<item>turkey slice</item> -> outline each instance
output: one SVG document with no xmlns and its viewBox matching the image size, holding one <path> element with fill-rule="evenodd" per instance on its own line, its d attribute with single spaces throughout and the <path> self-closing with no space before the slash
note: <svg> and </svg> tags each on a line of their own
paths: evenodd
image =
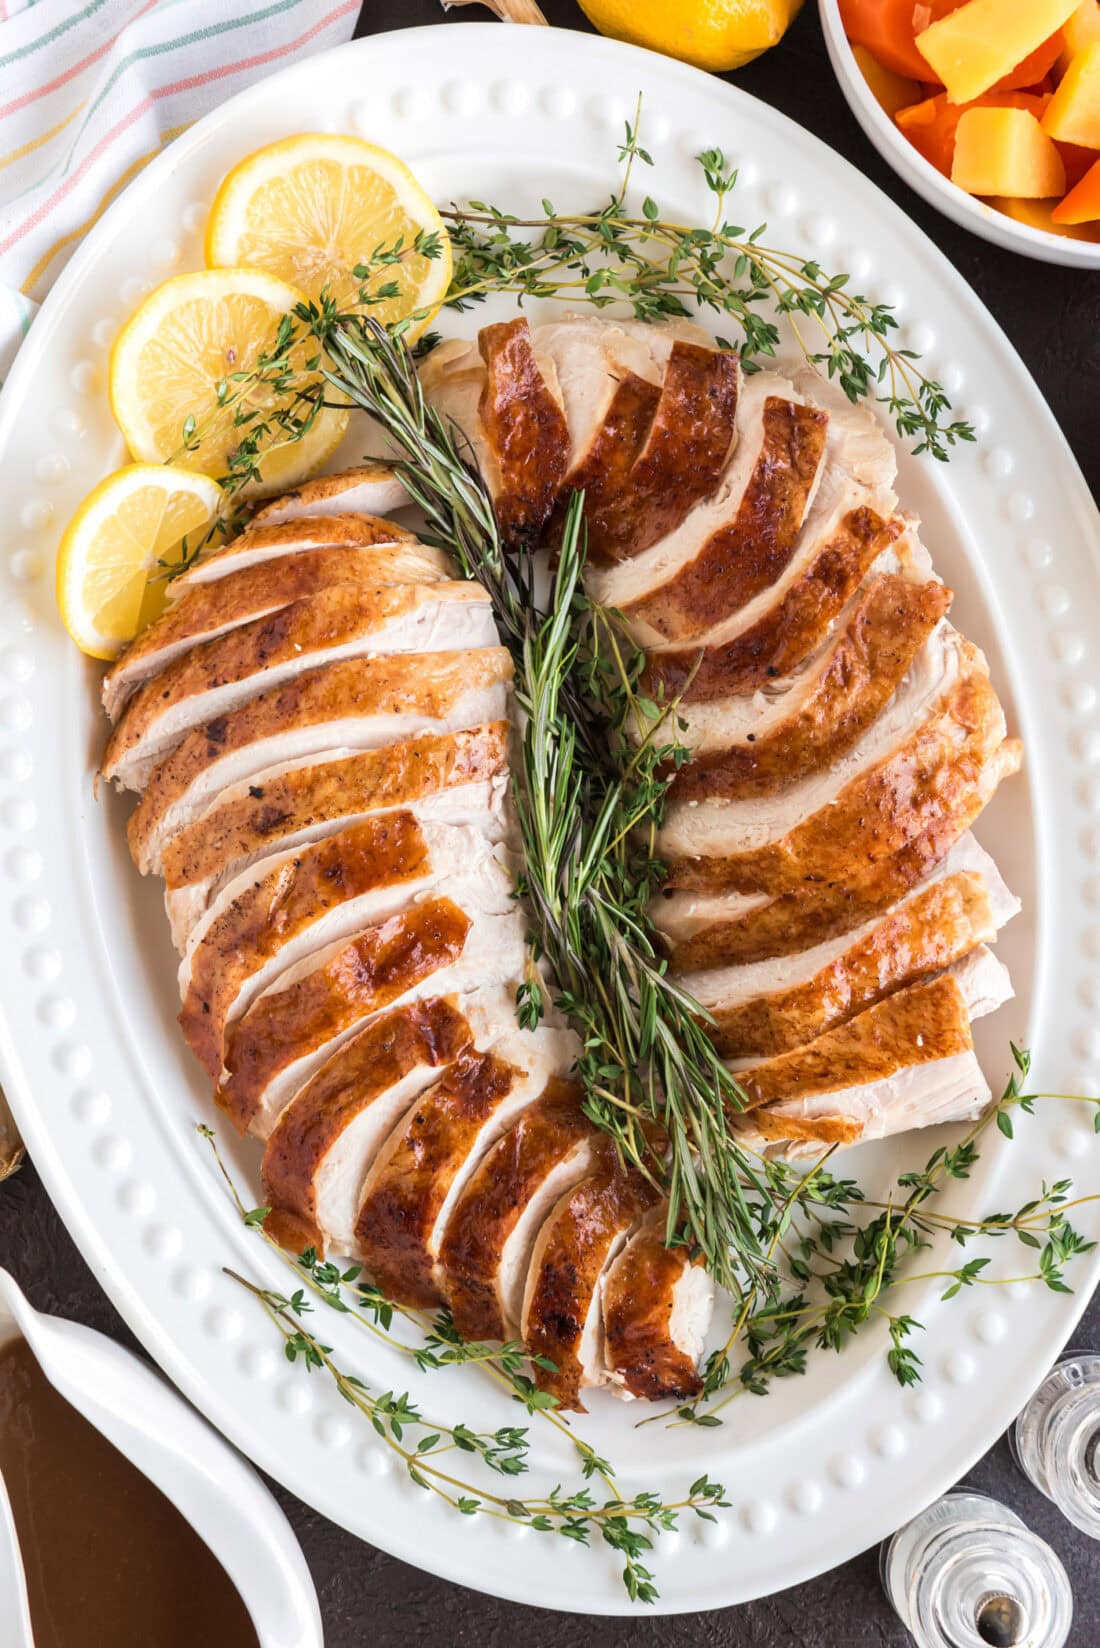
<svg viewBox="0 0 1100 1648">
<path fill-rule="evenodd" d="M 179 658 L 134 694 L 114 730 L 104 758 L 102 775 L 124 788 L 142 789 L 152 769 L 183 740 L 188 731 L 240 707 L 246 701 L 322 664 L 356 656 L 447 651 L 492 646 L 497 639 L 490 598 L 480 586 L 466 582 L 445 582 L 428 585 L 404 585 L 358 590 L 345 584 L 327 588 L 266 618 L 254 621 Z"/>
<path fill-rule="evenodd" d="M 888 706 L 861 741 L 824 772 L 814 773 L 773 797 L 671 804 L 658 838 L 658 854 L 670 862 L 670 882 L 677 887 L 779 894 L 813 881 L 851 886 L 880 863 L 925 837 L 929 830 L 962 832 L 986 803 L 1001 778 L 1019 764 L 1019 748 L 1005 737 L 1004 715 L 979 652 L 950 629 L 932 638 Z"/>
<path fill-rule="evenodd" d="M 272 1209 L 264 1228 L 294 1253 L 310 1246 L 323 1253 L 328 1245 L 350 1254 L 364 1179 L 378 1149 L 418 1096 L 472 1040 L 473 1031 L 457 999 L 428 997 L 376 1016 L 336 1051 L 278 1116 L 266 1144 L 263 1160 L 264 1197 Z"/>
<path fill-rule="evenodd" d="M 832 763 L 854 745 L 879 716 L 951 603 L 952 592 L 936 580 L 914 581 L 899 574 L 884 573 L 871 579 L 831 642 L 794 675 L 774 682 L 774 688 L 712 702 L 682 703 L 677 710 L 677 740 L 691 748 L 693 758 L 678 771 L 669 790 L 671 798 L 683 802 L 767 796 Z"/>
<path fill-rule="evenodd" d="M 735 1070 L 753 1108 L 734 1123 L 747 1139 L 770 1150 L 801 1152 L 829 1143 L 851 1144 L 925 1126 L 976 1118 L 990 1102 L 990 1092 L 973 1050 L 968 996 L 988 1012 L 1012 994 L 1005 971 L 986 950 L 963 962 L 964 978 L 954 972 L 899 992 L 802 1049 L 761 1064 Z"/>
<path fill-rule="evenodd" d="M 685 1400 L 699 1395 L 703 1385 L 698 1370 L 713 1311 L 715 1292 L 714 1281 L 701 1263 L 691 1261 L 688 1248 L 665 1246 L 668 1204 L 664 1202 L 645 1215 L 638 1228 L 609 1267 L 603 1283 L 603 1306 L 606 1376 L 613 1389 L 624 1397 L 654 1400 Z"/>
<path fill-rule="evenodd" d="M 599 344 L 584 322 L 577 322 L 587 348 L 560 350 L 555 362 L 573 438 L 576 460 L 566 477 L 546 536 L 554 545 L 559 541 L 567 503 L 574 489 L 584 491 L 588 565 L 596 565 L 637 555 L 674 530 L 694 506 L 717 487 L 735 436 L 741 366 L 735 354 L 651 328 L 645 339 L 629 335 L 632 352 L 644 347 L 648 356 L 638 363 L 645 374 L 652 369 L 660 375 L 657 383 L 614 358 L 614 338 L 626 342 L 628 334 L 620 330 Z M 613 390 L 590 436 L 588 408 L 569 416 L 572 403 L 600 404 L 603 396 L 598 386 L 575 393 L 571 375 L 575 370 L 584 382 L 603 371 Z M 535 345 L 554 353 L 549 337 L 568 333 L 570 323 L 535 329 Z M 588 445 L 578 448 L 577 432 Z"/>
<path fill-rule="evenodd" d="M 682 642 L 701 636 L 772 588 L 791 562 L 818 477 L 826 445 L 827 414 L 805 403 L 769 394 L 760 400 L 760 426 L 743 427 L 729 475 L 724 519 L 708 523 L 703 535 L 689 516 L 680 531 L 662 540 L 662 562 L 642 575 L 639 557 L 626 564 L 639 571 L 636 578 L 619 577 L 614 581 L 622 593 L 615 603 L 631 619 L 637 639 L 644 643 L 660 638 Z"/>
<path fill-rule="evenodd" d="M 272 855 L 298 850 L 367 819 L 405 807 L 424 825 L 470 826 L 491 842 L 502 841 L 507 831 L 506 817 L 508 724 L 500 722 L 436 738 L 429 735 L 378 751 L 334 753 L 325 759 L 267 773 L 223 796 L 218 803 L 170 841 L 164 856 L 165 900 L 174 942 L 181 951 L 212 898 L 220 895 L 228 881 L 245 872 L 260 873 Z"/>
<path fill-rule="evenodd" d="M 221 1075 L 224 1039 L 255 998 L 285 971 L 326 945 L 347 939 L 409 906 L 412 900 L 447 877 L 474 873 L 493 848 L 476 829 L 421 823 L 410 812 L 398 811 L 363 821 L 314 844 L 276 854 L 227 882 L 190 932 L 178 975 L 182 1006 L 180 1021 L 186 1040 L 213 1081 Z"/>
<path fill-rule="evenodd" d="M 273 499 L 258 509 L 252 517 L 252 525 L 280 524 L 286 521 L 336 513 L 384 516 L 393 510 L 408 506 L 411 501 L 402 482 L 388 464 L 368 463 L 339 473 L 318 476 Z"/>
<path fill-rule="evenodd" d="M 438 1275 L 456 1327 L 467 1340 L 513 1340 L 520 1336 L 524 1292 L 537 1233 L 555 1205 L 592 1171 L 599 1133 L 584 1115 L 581 1090 L 570 1081 L 551 1081 L 543 1094 L 528 1107 L 480 1161 L 455 1202 L 441 1239 Z"/>
<path fill-rule="evenodd" d="M 806 1044 L 836 1024 L 844 1022 L 898 988 L 935 975 L 994 937 L 999 929 L 1020 908 L 997 877 L 990 886 L 977 871 L 961 871 L 934 879 L 882 916 L 798 955 L 685 975 L 679 981 L 714 1020 L 708 1029 L 720 1052 L 729 1057 L 769 1058 Z"/>
<path fill-rule="evenodd" d="M 415 544 L 417 540 L 411 532 L 390 521 L 372 516 L 347 514 L 261 524 L 255 521 L 238 536 L 204 556 L 172 581 L 168 591 L 170 600 L 177 600 L 198 584 L 217 582 L 232 574 L 261 565 L 268 561 L 328 548 L 392 547 L 402 543 Z"/>
<path fill-rule="evenodd" d="M 216 801 L 255 779 L 335 751 L 368 750 L 409 740 L 498 722 L 505 717 L 513 663 L 505 648 L 492 647 L 461 651 L 358 658 L 323 666 L 263 692 L 237 710 L 192 730 L 172 753 L 155 768 L 126 829 L 132 857 L 143 874 L 161 871 L 163 854 L 175 838 Z"/>
<path fill-rule="evenodd" d="M 522 1338 L 530 1356 L 544 1360 L 533 1364 L 536 1383 L 555 1397 L 561 1408 L 584 1411 L 580 1398 L 583 1388 L 607 1383 L 603 1315 L 603 1287 L 606 1271 L 639 1220 L 658 1199 L 656 1191 L 640 1173 L 621 1169 L 612 1147 L 604 1140 L 596 1170 L 561 1197 L 539 1231 L 533 1247 L 522 1312 Z"/>
<path fill-rule="evenodd" d="M 672 892 L 657 896 L 651 907 L 654 921 L 664 936 L 671 966 L 677 973 L 695 973 L 729 964 L 744 964 L 796 955 L 856 929 L 903 899 L 915 888 L 963 871 L 981 875 L 995 910 L 1011 913 L 1014 901 L 991 858 L 965 828 L 956 842 L 939 832 L 883 866 L 878 875 L 851 889 L 841 883 L 824 887 L 813 885 L 776 897 L 730 893 Z"/>
<path fill-rule="evenodd" d="M 104 677 L 101 696 L 107 714 L 114 721 L 136 686 L 194 647 L 283 608 L 328 586 L 344 583 L 364 589 L 374 585 L 424 584 L 451 579 L 454 569 L 447 555 L 429 547 L 413 543 L 362 548 L 324 548 L 306 556 L 286 556 L 257 564 L 212 582 L 200 582 L 190 587 L 162 615 L 147 626 Z"/>
<path fill-rule="evenodd" d="M 217 1102 L 238 1125 L 265 1137 L 282 1107 L 336 1048 L 361 1024 L 386 1007 L 430 993 L 443 994 L 522 977 L 527 956 L 525 915 L 515 905 L 509 875 L 489 860 L 480 875 L 445 881 L 406 910 L 366 930 L 360 937 L 323 948 L 285 972 L 254 1001 L 227 1041 L 224 1077 Z"/>
<path fill-rule="evenodd" d="M 439 1266 L 440 1247 L 451 1211 L 484 1154 L 521 1112 L 545 1091 L 550 1080 L 569 1069 L 580 1051 L 572 1031 L 541 1025 L 535 1032 L 515 1028 L 514 991 L 506 1002 L 512 1024 L 487 1045 L 481 1034 L 425 1093 L 384 1145 L 367 1176 L 355 1229 L 355 1252 L 387 1298 L 405 1306 L 430 1307 L 445 1302 L 445 1281 Z"/>
</svg>

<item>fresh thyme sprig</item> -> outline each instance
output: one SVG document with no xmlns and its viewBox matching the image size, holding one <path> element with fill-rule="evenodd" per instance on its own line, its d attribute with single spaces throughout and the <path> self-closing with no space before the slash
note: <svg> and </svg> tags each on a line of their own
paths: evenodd
<svg viewBox="0 0 1100 1648">
<path fill-rule="evenodd" d="M 525 1357 L 521 1346 L 488 1347 L 463 1340 L 446 1311 L 432 1318 L 420 1344 L 410 1343 L 390 1332 L 395 1316 L 424 1326 L 422 1315 L 391 1304 L 352 1266 L 342 1270 L 309 1249 L 296 1257 L 286 1253 L 264 1228 L 270 1208 L 246 1208 L 209 1127 L 201 1124 L 197 1131 L 207 1141 L 243 1225 L 263 1239 L 303 1283 L 289 1294 L 259 1285 L 229 1268 L 225 1273 L 259 1303 L 280 1334 L 286 1359 L 310 1372 L 326 1373 L 344 1400 L 368 1421 L 382 1442 L 400 1460 L 411 1481 L 465 1516 L 486 1515 L 588 1545 L 596 1538 L 623 1557 L 622 1581 L 631 1600 L 648 1604 L 659 1597 L 654 1574 L 646 1564 L 655 1539 L 675 1529 L 683 1512 L 713 1521 L 715 1510 L 729 1507 L 723 1487 L 703 1474 L 678 1501 L 666 1502 L 658 1492 L 644 1491 L 628 1497 L 619 1493 L 612 1466 L 554 1413 L 555 1399 L 539 1389 L 521 1370 Z M 562 1431 L 578 1454 L 583 1485 L 566 1492 L 559 1484 L 546 1495 L 521 1497 L 515 1489 L 505 1494 L 466 1480 L 453 1460 L 441 1465 L 442 1456 L 455 1453 L 479 1461 L 491 1474 L 516 1479 L 527 1473 L 530 1442 L 527 1427 L 503 1426 L 485 1433 L 458 1421 L 444 1423 L 424 1413 L 409 1392 L 375 1392 L 358 1376 L 339 1366 L 332 1350 L 304 1320 L 313 1310 L 307 1291 L 329 1308 L 358 1322 L 426 1371 L 474 1364 L 498 1378 L 527 1410 Z M 599 1500 L 588 1483 L 602 1481 L 609 1497 Z"/>
<path fill-rule="evenodd" d="M 627 194 L 633 163 L 654 164 L 639 142 L 639 113 L 627 127 L 619 153 L 625 169 L 620 186 L 596 212 L 562 215 L 544 198 L 541 216 L 520 217 L 479 200 L 443 211 L 457 256 L 447 303 L 460 310 L 502 291 L 524 299 L 548 299 L 600 306 L 627 304 L 637 319 L 656 321 L 710 311 L 736 328 L 735 338 L 718 340 L 738 353 L 748 372 L 775 357 L 782 340 L 776 316 L 786 318 L 798 349 L 810 364 L 835 381 L 852 403 L 871 398 L 881 401 L 912 450 L 945 461 L 954 445 L 975 440 L 973 427 L 963 420 L 944 421 L 951 405 L 942 385 L 919 369 L 917 353 L 892 341 L 898 325 L 891 308 L 850 290 L 848 273 L 826 274 L 816 260 L 765 244 L 766 223 L 750 230 L 725 215 L 739 178 L 718 147 L 696 157 L 715 205 L 711 225 L 703 227 L 665 219 L 657 202 L 647 194 L 636 212 L 627 207 Z"/>
<path fill-rule="evenodd" d="M 1029 1052 L 1012 1045 L 1014 1069 L 1000 1097 L 954 1146 L 938 1146 L 923 1168 L 899 1175 L 896 1200 L 869 1202 L 853 1184 L 819 1201 L 812 1173 L 795 1202 L 797 1212 L 783 1232 L 784 1270 L 789 1287 L 780 1298 L 767 1299 L 741 1314 L 725 1346 L 709 1358 L 700 1402 L 675 1410 L 681 1423 L 720 1424 L 719 1412 L 740 1393 L 767 1394 L 774 1379 L 804 1373 L 810 1348 L 840 1350 L 869 1320 L 883 1322 L 889 1334 L 887 1365 L 903 1387 L 920 1380 L 920 1357 L 906 1341 L 923 1326 L 906 1312 L 894 1312 L 883 1300 L 897 1289 L 929 1281 L 942 1281 L 944 1301 L 971 1287 L 1004 1285 L 1008 1281 L 1034 1281 L 1056 1292 L 1072 1292 L 1064 1278 L 1066 1264 L 1095 1248 L 1068 1221 L 1070 1208 L 1098 1201 L 1097 1194 L 1070 1200 L 1072 1185 L 1068 1179 L 1046 1185 L 1012 1214 L 998 1211 L 976 1218 L 941 1211 L 928 1206 L 949 1184 L 967 1181 L 980 1158 L 979 1140 L 994 1127 L 1009 1141 L 1014 1137 L 1012 1111 L 1031 1112 L 1041 1095 L 1024 1089 L 1032 1065 Z M 946 1234 L 957 1245 L 1012 1236 L 1038 1257 L 1027 1276 L 985 1277 L 991 1256 L 980 1256 L 932 1271 L 915 1271 L 903 1262 Z M 878 1211 L 858 1225 L 852 1216 L 857 1207 Z M 735 1368 L 731 1354 L 743 1338 L 746 1354 Z"/>
</svg>

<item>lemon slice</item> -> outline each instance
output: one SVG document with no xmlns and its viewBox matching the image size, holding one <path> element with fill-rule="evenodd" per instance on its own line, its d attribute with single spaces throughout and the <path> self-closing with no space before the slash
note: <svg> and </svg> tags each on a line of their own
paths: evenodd
<svg viewBox="0 0 1100 1648">
<path fill-rule="evenodd" d="M 279 344 L 280 323 L 304 299 L 300 290 L 259 270 L 210 270 L 172 277 L 150 293 L 117 338 L 110 358 L 109 391 L 112 410 L 133 457 L 142 462 L 170 462 L 224 480 L 243 442 L 258 441 L 259 477 L 246 480 L 240 491 L 251 495 L 273 493 L 290 487 L 319 468 L 339 444 L 347 424 L 347 411 L 324 407 L 298 440 L 271 418 L 274 410 L 294 408 L 292 396 L 268 377 L 266 383 L 255 371 L 260 356 L 273 357 Z M 306 367 L 317 359 L 316 341 L 305 334 L 289 348 L 289 375 L 302 388 L 317 379 Z"/>
<path fill-rule="evenodd" d="M 57 562 L 56 589 L 58 606 L 67 631 L 84 653 L 110 660 L 164 607 L 168 581 L 162 574 L 200 547 L 221 506 L 223 491 L 208 477 L 167 465 L 130 465 L 106 477 L 81 503 L 62 538 Z"/>
<path fill-rule="evenodd" d="M 397 293 L 371 306 L 370 312 L 387 325 L 424 310 L 409 334 L 421 331 L 444 298 L 452 271 L 450 243 L 440 215 L 409 169 L 390 152 L 350 136 L 304 134 L 266 146 L 242 161 L 224 179 L 215 198 L 206 232 L 205 253 L 209 267 L 245 266 L 263 269 L 299 286 L 315 300 L 325 288 L 342 307 L 354 303 L 361 283 L 352 272 L 378 252 L 403 247 L 401 260 L 375 270 L 365 283 L 368 292 L 392 283 Z M 421 230 L 435 235 L 439 254 L 432 258 L 410 250 Z"/>
</svg>

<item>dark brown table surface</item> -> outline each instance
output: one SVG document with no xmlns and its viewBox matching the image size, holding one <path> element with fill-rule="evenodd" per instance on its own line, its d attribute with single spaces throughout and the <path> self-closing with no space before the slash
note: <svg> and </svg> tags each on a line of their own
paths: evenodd
<svg viewBox="0 0 1100 1648">
<path fill-rule="evenodd" d="M 621 1620 L 600 1620 L 504 1603 L 437 1580 L 354 1539 L 276 1486 L 274 1490 L 296 1529 L 318 1586 L 328 1648 L 409 1648 L 421 1644 L 497 1646 L 521 1642 L 528 1648 L 599 1644 L 601 1648 L 781 1648 L 901 1647 L 908 1639 L 879 1592 L 875 1552 L 867 1552 L 815 1581 L 738 1609 L 661 1619 L 638 1612 Z M 864 138 L 834 82 L 811 0 L 781 47 L 736 75 L 737 84 L 793 116 L 857 165 L 921 224 L 988 304 L 1037 378 L 1095 492 L 1100 485 L 1100 276 L 1033 263 L 992 247 L 938 216 L 899 182 Z M 37 1307 L 85 1322 L 131 1344 L 132 1338 L 89 1272 L 29 1164 L 0 1189 L 0 1263 L 11 1270 Z M 1016 1472 L 1002 1439 L 966 1480 L 1010 1504 L 1063 1556 L 1073 1587 L 1077 1612 L 1069 1648 L 1096 1648 L 1100 1641 L 1100 1549 L 1073 1528 Z M 357 29 L 362 34 L 440 21 L 438 0 L 366 0 Z M 541 0 L 552 23 L 588 28 L 574 0 Z M 1100 1344 L 1100 1305 L 1094 1300 L 1074 1341 Z M 474 7 L 449 15 L 453 25 L 489 15 Z"/>
</svg>

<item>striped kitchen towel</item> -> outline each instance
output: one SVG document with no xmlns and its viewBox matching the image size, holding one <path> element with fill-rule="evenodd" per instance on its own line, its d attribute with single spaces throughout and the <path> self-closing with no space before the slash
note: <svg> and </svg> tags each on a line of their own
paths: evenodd
<svg viewBox="0 0 1100 1648">
<path fill-rule="evenodd" d="M 83 235 L 136 173 L 192 122 L 255 80 L 303 56 L 351 38 L 361 0 L 0 0 L 0 379 L 5 374 L 39 304 Z"/>
</svg>

